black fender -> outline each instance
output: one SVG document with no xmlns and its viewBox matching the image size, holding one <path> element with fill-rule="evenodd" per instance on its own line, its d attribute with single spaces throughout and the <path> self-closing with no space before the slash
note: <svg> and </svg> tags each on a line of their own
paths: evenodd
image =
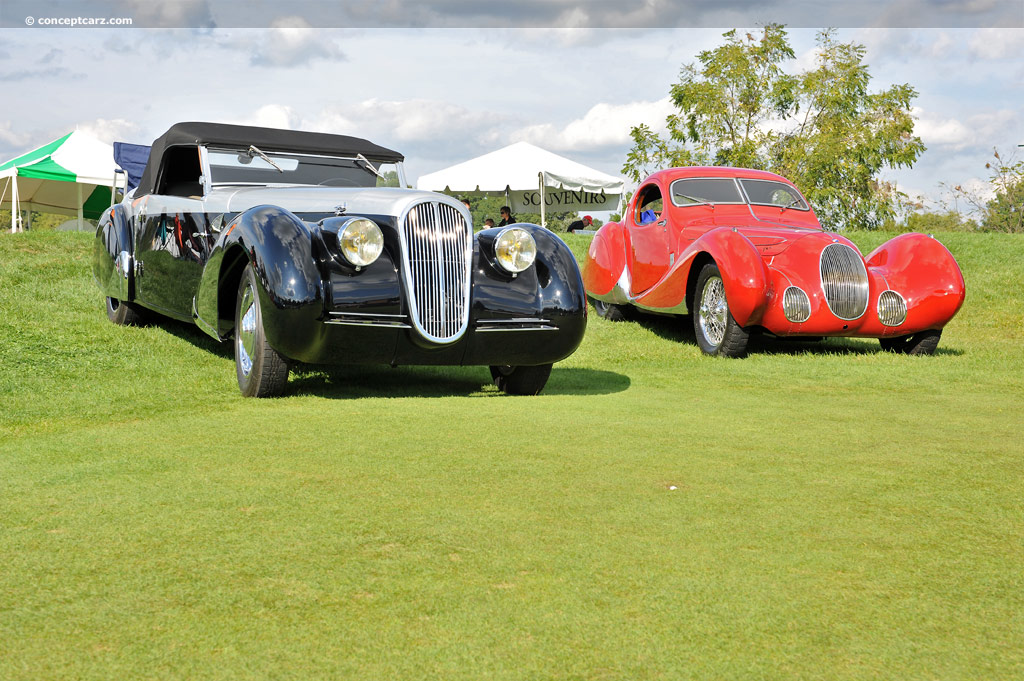
<svg viewBox="0 0 1024 681">
<path fill-rule="evenodd" d="M 134 299 L 134 246 L 130 220 L 124 207 L 118 204 L 104 212 L 99 221 L 94 241 L 92 264 L 93 276 L 103 295 L 123 301 L 130 301 Z"/>
<path fill-rule="evenodd" d="M 276 206 L 260 205 L 239 214 L 227 224 L 214 246 L 204 269 L 194 303 L 193 315 L 198 326 L 221 341 L 232 333 L 238 284 L 245 266 L 251 263 L 256 276 L 266 338 L 272 347 L 286 357 L 293 358 L 309 345 L 310 340 L 306 334 L 312 322 L 323 315 L 324 283 L 313 256 L 311 226 L 289 211 Z"/>
<path fill-rule="evenodd" d="M 578 263 L 569 247 L 553 232 L 532 223 L 519 223 L 512 226 L 527 230 L 537 243 L 537 255 L 533 266 L 515 276 L 505 271 L 497 262 L 494 255 L 494 241 L 507 227 L 492 228 L 478 233 L 473 278 L 472 322 L 494 318 L 516 317 L 545 319 L 558 329 L 557 333 L 536 335 L 536 342 L 545 345 L 546 361 L 557 361 L 571 354 L 581 343 L 586 327 L 587 304 L 585 291 Z M 532 347 L 535 341 L 509 335 L 510 346 L 502 349 L 516 356 L 521 350 L 536 357 L 538 348 Z"/>
</svg>

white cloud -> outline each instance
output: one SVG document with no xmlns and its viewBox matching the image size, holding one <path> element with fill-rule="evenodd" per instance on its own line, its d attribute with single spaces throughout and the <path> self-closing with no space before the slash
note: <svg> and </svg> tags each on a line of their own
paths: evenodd
<svg viewBox="0 0 1024 681">
<path fill-rule="evenodd" d="M 261 32 L 254 38 L 249 34 L 252 51 L 250 60 L 253 65 L 280 67 L 295 67 L 320 59 L 341 61 L 347 58 L 339 46 L 330 39 L 328 33 L 314 29 L 303 18 L 295 16 L 276 19 L 268 31 Z"/>
<path fill-rule="evenodd" d="M 23 133 L 17 133 L 12 130 L 12 121 L 2 121 L 0 124 L 0 143 L 7 147 L 14 148 L 20 148 L 25 146 L 29 143 L 30 135 Z"/>
<path fill-rule="evenodd" d="M 303 129 L 301 117 L 290 106 L 275 104 L 269 104 L 261 107 L 249 116 L 231 120 L 235 124 L 284 129 Z"/>
<path fill-rule="evenodd" d="M 423 142 L 433 140 L 451 142 L 468 138 L 483 140 L 490 138 L 492 129 L 501 126 L 504 119 L 501 115 L 487 111 L 473 111 L 449 102 L 419 99 L 403 101 L 387 101 L 371 99 L 350 106 L 328 108 L 312 121 L 313 129 L 329 132 L 366 136 L 388 137 L 395 140 Z"/>
<path fill-rule="evenodd" d="M 1005 132 L 1014 129 L 1020 124 L 1020 117 L 1017 112 L 1009 110 L 998 110 L 972 115 L 963 120 L 945 117 L 916 107 L 911 111 L 916 119 L 914 131 L 928 147 L 936 146 L 959 150 L 972 146 L 998 146 L 1005 143 Z"/>
<path fill-rule="evenodd" d="M 976 31 L 972 36 L 968 44 L 969 54 L 974 57 L 987 60 L 1009 59 L 1014 60 L 1024 58 L 1024 31 L 1017 29 L 984 28 Z"/>
<path fill-rule="evenodd" d="M 637 102 L 621 105 L 602 103 L 593 106 L 582 118 L 577 119 L 562 127 L 547 123 L 529 126 L 512 133 L 513 141 L 526 141 L 548 149 L 567 151 L 579 151 L 611 146 L 629 145 L 630 141 L 630 128 L 644 123 L 659 133 L 665 129 L 665 117 L 674 110 L 670 98 L 666 97 L 655 102 Z"/>
<path fill-rule="evenodd" d="M 124 141 L 137 138 L 141 131 L 140 127 L 137 123 L 123 119 L 105 119 L 101 118 L 79 123 L 76 127 L 81 130 L 90 134 L 101 141 L 111 144 L 116 141 Z"/>
</svg>

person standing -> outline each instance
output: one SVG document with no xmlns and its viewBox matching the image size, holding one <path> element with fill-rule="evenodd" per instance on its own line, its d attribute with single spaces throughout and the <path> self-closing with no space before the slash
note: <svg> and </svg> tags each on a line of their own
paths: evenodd
<svg viewBox="0 0 1024 681">
<path fill-rule="evenodd" d="M 507 206 L 503 206 L 500 210 L 501 219 L 498 225 L 500 227 L 515 223 L 516 221 L 515 217 L 511 213 L 511 209 Z"/>
</svg>

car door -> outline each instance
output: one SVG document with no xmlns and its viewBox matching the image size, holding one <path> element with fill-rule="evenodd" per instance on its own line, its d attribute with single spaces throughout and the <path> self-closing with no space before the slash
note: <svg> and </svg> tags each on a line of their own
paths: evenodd
<svg viewBox="0 0 1024 681">
<path fill-rule="evenodd" d="M 661 187 L 657 181 L 652 181 L 639 189 L 630 214 L 625 218 L 630 239 L 630 267 L 632 295 L 638 295 L 648 290 L 664 277 L 674 260 L 674 234 L 668 224 L 668 215 L 664 208 L 664 202 Z"/>
<path fill-rule="evenodd" d="M 184 147 L 168 151 L 155 193 L 136 200 L 136 287 L 138 299 L 145 305 L 168 315 L 184 319 L 192 319 L 192 304 L 209 252 L 208 226 L 202 198 L 201 168 L 197 147 Z"/>
</svg>

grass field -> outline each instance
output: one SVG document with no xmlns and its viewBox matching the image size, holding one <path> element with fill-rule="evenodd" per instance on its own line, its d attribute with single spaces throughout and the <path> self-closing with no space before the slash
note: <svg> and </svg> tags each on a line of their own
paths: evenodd
<svg viewBox="0 0 1024 681">
<path fill-rule="evenodd" d="M 361 367 L 297 372 L 283 398 L 259 401 L 239 397 L 230 352 L 187 325 L 169 321 L 138 330 L 109 324 L 89 270 L 90 236 L 41 232 L 0 236 L 0 672 L 2 681 L 77 679 L 1024 679 L 1024 237 L 1000 235 L 940 234 L 964 268 L 969 297 L 933 357 L 893 356 L 867 340 L 761 344 L 742 361 L 702 357 L 686 321 L 663 319 L 613 324 L 592 316 L 581 350 L 556 367 L 540 397 L 507 397 L 490 387 L 487 368 Z M 887 235 L 853 235 L 866 252 Z M 577 254 L 586 249 L 584 237 L 570 237 Z"/>
</svg>

